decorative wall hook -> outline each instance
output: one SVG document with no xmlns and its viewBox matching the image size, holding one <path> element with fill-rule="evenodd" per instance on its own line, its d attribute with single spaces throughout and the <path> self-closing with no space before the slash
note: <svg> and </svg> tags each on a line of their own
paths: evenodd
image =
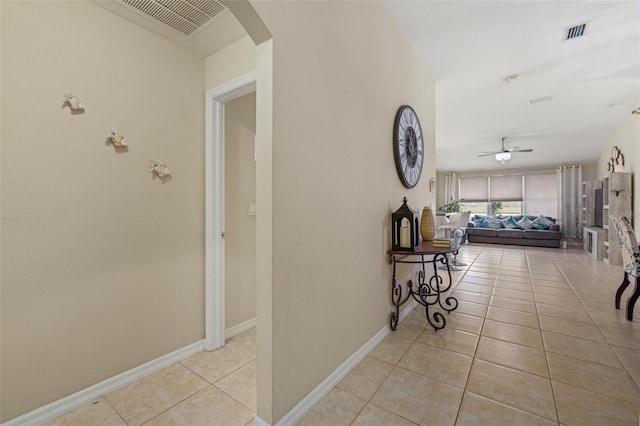
<svg viewBox="0 0 640 426">
<path fill-rule="evenodd" d="M 115 130 L 113 129 L 112 128 L 106 138 L 106 140 L 110 142 L 116 147 L 126 147 L 129 145 L 127 145 L 125 137 L 121 134 L 120 134 Z"/>
<path fill-rule="evenodd" d="M 62 107 L 68 105 L 72 112 L 80 113 L 85 111 L 85 105 L 74 95 L 68 92 L 66 92 L 63 99 L 62 103 Z"/>
<path fill-rule="evenodd" d="M 155 160 L 149 160 L 150 168 L 150 172 L 156 175 L 161 178 L 167 177 L 167 176 L 171 175 L 171 172 L 166 164 Z"/>
<path fill-rule="evenodd" d="M 611 152 L 611 156 L 607 164 L 607 172 L 616 172 L 614 173 L 624 172 L 624 156 L 618 147 L 614 146 Z"/>
</svg>

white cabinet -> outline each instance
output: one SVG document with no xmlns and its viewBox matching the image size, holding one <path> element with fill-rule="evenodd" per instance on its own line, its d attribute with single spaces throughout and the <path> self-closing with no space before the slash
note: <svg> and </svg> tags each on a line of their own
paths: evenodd
<svg viewBox="0 0 640 426">
<path fill-rule="evenodd" d="M 583 244 L 585 251 L 587 251 L 594 260 L 603 260 L 603 228 L 597 227 L 583 227 Z"/>
</svg>

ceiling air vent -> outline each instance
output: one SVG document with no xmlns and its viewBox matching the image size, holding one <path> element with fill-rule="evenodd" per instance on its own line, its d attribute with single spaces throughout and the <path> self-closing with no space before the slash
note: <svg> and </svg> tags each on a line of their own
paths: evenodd
<svg viewBox="0 0 640 426">
<path fill-rule="evenodd" d="M 546 96 L 533 99 L 529 100 L 529 104 L 534 104 L 538 103 L 551 101 L 555 99 L 555 95 L 551 95 L 553 96 Z"/>
<path fill-rule="evenodd" d="M 225 10 L 225 6 L 218 1 L 214 0 L 121 0 L 121 2 L 188 36 L 196 33 L 201 29 L 213 22 L 213 18 Z"/>
<path fill-rule="evenodd" d="M 563 41 L 572 39 L 580 37 L 582 37 L 585 33 L 588 22 L 584 22 L 586 23 L 579 24 L 572 27 L 565 28 L 564 30 Z"/>
</svg>

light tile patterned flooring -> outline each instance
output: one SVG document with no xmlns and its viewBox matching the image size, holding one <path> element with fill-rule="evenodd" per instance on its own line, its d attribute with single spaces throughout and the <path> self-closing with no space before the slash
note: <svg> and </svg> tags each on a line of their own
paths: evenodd
<svg viewBox="0 0 640 426">
<path fill-rule="evenodd" d="M 624 310 L 613 309 L 614 292 L 621 281 L 621 268 L 590 260 L 580 248 L 548 249 L 472 244 L 463 247 L 459 258 L 469 265 L 453 275 L 454 285 L 452 293 L 460 302 L 459 308 L 447 316 L 447 328 L 437 332 L 427 325 L 421 307 L 417 308 L 327 395 L 299 424 L 328 426 L 351 425 L 637 425 L 640 409 L 640 311 L 636 308 L 634 322 L 625 321 Z M 255 409 L 255 329 L 233 338 L 221 351 L 201 353 L 52 421 L 47 425 L 252 425 Z"/>
<path fill-rule="evenodd" d="M 185 426 L 208 425 L 253 425 L 256 408 L 256 337 L 254 328 L 228 340 L 224 348 L 211 352 L 200 352 L 181 362 L 159 371 L 80 408 L 46 423 L 47 426 L 124 426 L 143 425 L 152 426 L 175 425 Z"/>
</svg>

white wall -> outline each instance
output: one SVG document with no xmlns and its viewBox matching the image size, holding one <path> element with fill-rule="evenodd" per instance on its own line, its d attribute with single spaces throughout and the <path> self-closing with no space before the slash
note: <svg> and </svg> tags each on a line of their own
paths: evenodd
<svg viewBox="0 0 640 426">
<path fill-rule="evenodd" d="M 256 164 L 254 158 L 254 138 L 256 131 L 256 97 L 255 92 L 225 103 L 225 268 L 225 327 L 228 329 L 255 318 L 256 314 L 256 216 L 249 215 L 249 203 L 256 203 Z"/>
<path fill-rule="evenodd" d="M 2 422 L 204 338 L 204 61 L 189 52 L 86 1 L 50 2 L 2 2 L 1 6 L 2 65 L 1 76 L 2 152 L 1 167 L 2 245 L 1 274 Z M 87 105 L 85 114 L 74 115 L 60 105 L 66 90 L 75 93 Z M 167 162 L 174 177 L 165 182 L 152 178 L 147 163 L 150 158 Z M 130 150 L 118 153 L 104 141 L 110 127 L 125 134 Z"/>
</svg>

